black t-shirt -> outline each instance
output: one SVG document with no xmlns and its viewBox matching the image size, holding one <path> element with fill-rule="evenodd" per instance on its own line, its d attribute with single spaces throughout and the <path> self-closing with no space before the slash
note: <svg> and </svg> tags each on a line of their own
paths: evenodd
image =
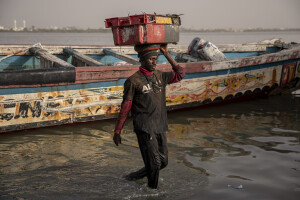
<svg viewBox="0 0 300 200">
<path fill-rule="evenodd" d="M 149 133 L 160 133 L 165 132 L 168 128 L 167 118 L 166 99 L 166 85 L 170 83 L 173 76 L 173 72 L 166 72 L 156 71 L 151 75 L 145 75 L 138 71 L 127 79 L 124 85 L 124 91 L 123 100 L 132 100 L 132 105 L 131 112 L 133 120 L 134 129 L 138 131 L 143 131 Z"/>
</svg>

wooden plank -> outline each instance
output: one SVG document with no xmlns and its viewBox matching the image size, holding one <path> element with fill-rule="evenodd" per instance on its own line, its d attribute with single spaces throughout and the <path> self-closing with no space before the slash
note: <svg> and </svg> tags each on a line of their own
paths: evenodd
<svg viewBox="0 0 300 200">
<path fill-rule="evenodd" d="M 39 56 L 41 57 L 41 61 L 40 68 L 44 68 L 61 67 L 74 67 L 74 66 L 67 62 L 63 60 L 62 60 L 43 49 L 38 47 L 33 47 L 29 49 L 29 52 L 37 56 Z"/>
<path fill-rule="evenodd" d="M 85 66 L 103 66 L 104 64 L 99 61 L 94 59 L 79 52 L 70 47 L 65 47 L 64 49 L 63 47 L 63 52 L 68 56 L 72 56 L 72 64 L 78 67 Z"/>
<path fill-rule="evenodd" d="M 136 59 L 132 57 L 125 54 L 114 51 L 115 50 L 105 48 L 104 50 L 103 48 L 103 52 L 107 55 L 110 55 L 115 57 L 128 63 L 135 65 L 140 65 L 140 62 Z"/>
</svg>

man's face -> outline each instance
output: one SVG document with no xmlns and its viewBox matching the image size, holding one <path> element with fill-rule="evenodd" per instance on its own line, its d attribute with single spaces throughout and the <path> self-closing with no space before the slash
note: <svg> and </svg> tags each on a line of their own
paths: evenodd
<svg viewBox="0 0 300 200">
<path fill-rule="evenodd" d="M 142 67 L 143 67 L 148 71 L 150 72 L 155 70 L 157 62 L 157 56 L 153 56 L 149 57 L 146 59 L 142 61 L 141 60 Z"/>
</svg>

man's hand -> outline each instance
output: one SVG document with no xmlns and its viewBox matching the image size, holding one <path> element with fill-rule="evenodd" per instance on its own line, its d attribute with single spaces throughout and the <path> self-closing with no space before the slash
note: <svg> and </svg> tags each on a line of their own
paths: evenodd
<svg viewBox="0 0 300 200">
<path fill-rule="evenodd" d="M 167 44 L 161 44 L 160 49 L 163 54 L 166 55 L 167 52 L 168 54 L 168 49 Z"/>
<path fill-rule="evenodd" d="M 113 140 L 117 147 L 119 144 L 121 144 L 121 138 L 120 134 L 116 133 L 114 133 Z"/>
<path fill-rule="evenodd" d="M 172 66 L 172 67 L 176 67 L 178 64 L 169 53 L 168 50 L 167 44 L 161 44 L 160 49 L 160 50 L 166 58 L 168 61 Z"/>
</svg>

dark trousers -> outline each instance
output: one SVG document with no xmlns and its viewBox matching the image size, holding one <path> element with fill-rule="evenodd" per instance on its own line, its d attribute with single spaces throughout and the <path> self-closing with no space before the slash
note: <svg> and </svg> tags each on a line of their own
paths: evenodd
<svg viewBox="0 0 300 200">
<path fill-rule="evenodd" d="M 159 170 L 164 168 L 167 166 L 168 162 L 168 155 L 167 140 L 166 133 L 153 134 L 145 133 L 147 132 L 136 131 L 139 146 L 145 166 L 145 168 L 141 169 L 139 173 L 143 174 L 144 171 L 146 176 L 147 174 L 148 182 L 148 186 L 152 188 L 157 188 L 158 184 L 159 172 Z"/>
</svg>

